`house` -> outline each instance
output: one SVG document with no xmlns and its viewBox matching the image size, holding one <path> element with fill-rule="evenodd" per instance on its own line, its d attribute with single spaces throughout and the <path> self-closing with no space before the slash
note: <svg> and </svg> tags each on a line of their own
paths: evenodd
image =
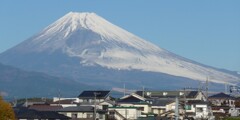
<svg viewBox="0 0 240 120">
<path fill-rule="evenodd" d="M 59 100 L 53 100 L 53 102 L 49 102 L 50 105 L 53 106 L 62 106 L 63 108 L 68 107 L 74 107 L 75 105 L 75 107 L 79 104 L 76 99 L 63 99 Z"/>
<path fill-rule="evenodd" d="M 220 116 L 228 116 L 233 115 L 234 117 L 236 112 L 235 107 L 235 97 L 232 96 L 224 93 L 219 93 L 214 95 L 213 95 L 208 98 L 208 99 L 211 104 L 212 109 L 213 113 L 213 115 Z"/>
<path fill-rule="evenodd" d="M 64 100 L 72 100 L 77 103 L 79 103 L 79 98 L 65 98 L 57 97 L 53 97 L 53 101 L 52 99 L 53 102 Z"/>
<path fill-rule="evenodd" d="M 117 101 L 117 105 L 119 106 L 126 107 L 137 107 L 141 109 L 142 113 L 145 113 L 146 114 L 151 112 L 151 100 L 147 100 L 146 98 L 142 98 L 144 97 L 137 95 L 139 94 L 132 93 L 132 94 L 124 96 L 125 97 L 119 98 L 121 99 Z"/>
<path fill-rule="evenodd" d="M 56 112 L 50 111 L 39 111 L 31 109 L 25 108 L 26 107 L 23 107 L 19 108 L 14 108 L 15 115 L 17 120 L 70 120 L 71 118 L 64 115 L 60 114 Z"/>
<path fill-rule="evenodd" d="M 126 107 L 120 106 L 117 106 L 113 107 L 109 107 L 109 111 L 108 112 L 109 114 L 108 119 L 115 120 L 134 120 L 138 119 L 141 115 L 141 109 L 138 107 Z"/>
<path fill-rule="evenodd" d="M 47 100 L 45 99 L 25 99 L 25 100 L 22 104 L 21 106 L 23 107 L 27 107 L 35 104 L 46 104 Z"/>
<path fill-rule="evenodd" d="M 96 106 L 98 110 L 99 109 L 103 110 L 108 111 L 108 108 L 111 107 L 115 106 L 115 102 L 110 100 L 106 100 L 102 102 L 101 102 Z"/>
<path fill-rule="evenodd" d="M 224 106 L 235 107 L 235 97 L 232 96 L 224 93 L 219 93 L 214 95 L 213 95 L 209 97 L 208 98 L 209 101 L 215 106 Z"/>
<path fill-rule="evenodd" d="M 197 118 L 197 116 L 201 116 L 205 115 L 208 105 L 206 104 L 204 105 L 200 104 L 200 100 L 202 102 L 206 102 L 207 100 L 205 95 L 200 91 L 184 90 L 181 90 L 177 91 L 137 91 L 136 94 L 145 98 L 148 100 L 152 100 L 151 105 L 152 112 L 158 116 L 159 117 L 164 117 L 164 116 L 168 118 L 174 118 L 176 105 L 176 98 L 178 98 L 178 103 L 179 101 L 178 107 L 179 111 L 178 111 L 180 115 L 178 116 L 181 118 L 183 118 L 185 113 L 184 108 L 186 101 L 199 101 L 199 105 L 197 104 L 190 104 L 190 107 L 194 107 L 194 112 L 190 112 L 189 110 L 188 114 L 192 113 L 192 117 L 195 116 L 193 117 Z M 199 109 L 204 109 L 204 110 L 200 112 Z M 199 111 L 199 112 L 196 112 L 195 108 Z"/>
<path fill-rule="evenodd" d="M 152 112 L 158 116 L 163 116 L 168 115 L 166 114 L 170 112 L 167 112 L 173 110 L 173 107 L 171 107 L 175 105 L 175 101 L 170 99 L 153 99 L 151 106 Z"/>
<path fill-rule="evenodd" d="M 185 107 L 185 113 L 186 111 L 185 115 L 189 118 L 200 119 L 207 119 L 209 117 L 210 113 L 208 106 L 208 102 L 199 100 L 188 100 Z"/>
<path fill-rule="evenodd" d="M 109 95 L 110 91 L 84 91 L 77 97 L 79 98 L 79 102 L 82 103 L 93 103 L 95 102 L 95 98 L 97 103 L 102 102 L 111 98 L 110 97 Z"/>
<path fill-rule="evenodd" d="M 158 98 L 160 99 L 165 98 L 172 99 L 170 98 L 175 99 L 177 97 L 181 100 L 185 100 L 183 99 L 190 100 L 201 100 L 206 101 L 206 96 L 200 91 L 183 90 L 179 90 L 181 91 L 137 91 L 136 94 L 145 98 Z"/>
<path fill-rule="evenodd" d="M 79 106 L 75 107 L 66 107 L 59 110 L 58 109 L 58 113 L 62 114 L 69 117 L 73 119 L 77 119 L 82 120 L 80 119 L 85 120 L 89 120 L 87 119 L 92 120 L 94 117 L 94 107 L 90 106 Z M 96 118 L 99 120 L 105 120 L 106 116 L 105 113 L 106 115 L 106 111 L 100 110 L 96 110 Z"/>
</svg>

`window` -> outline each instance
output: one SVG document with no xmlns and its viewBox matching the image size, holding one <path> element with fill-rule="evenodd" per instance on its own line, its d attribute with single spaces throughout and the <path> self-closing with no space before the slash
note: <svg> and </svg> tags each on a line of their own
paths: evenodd
<svg viewBox="0 0 240 120">
<path fill-rule="evenodd" d="M 116 113 L 113 111 L 108 112 L 111 114 L 109 115 L 114 115 Z"/>
<path fill-rule="evenodd" d="M 74 119 L 75 118 L 77 118 L 77 114 L 76 113 L 72 113 L 71 117 Z"/>
<path fill-rule="evenodd" d="M 167 92 L 163 92 L 163 96 L 166 96 L 168 93 Z"/>
<path fill-rule="evenodd" d="M 93 118 L 93 114 L 89 113 L 87 113 L 87 118 Z"/>
<path fill-rule="evenodd" d="M 103 119 L 103 114 L 99 114 L 99 119 Z"/>
<path fill-rule="evenodd" d="M 185 110 L 191 110 L 191 105 L 186 105 L 185 108 Z"/>
<path fill-rule="evenodd" d="M 196 108 L 196 112 L 203 112 L 203 108 Z"/>
<path fill-rule="evenodd" d="M 108 109 L 108 105 L 104 105 L 102 106 L 103 110 L 107 110 Z"/>
<path fill-rule="evenodd" d="M 140 107 L 138 108 L 142 111 L 144 111 L 144 107 Z"/>
</svg>

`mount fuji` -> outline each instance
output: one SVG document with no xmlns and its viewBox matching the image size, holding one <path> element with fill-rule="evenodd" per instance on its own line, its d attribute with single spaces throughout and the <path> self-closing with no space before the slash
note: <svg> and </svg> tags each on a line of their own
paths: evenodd
<svg viewBox="0 0 240 120">
<path fill-rule="evenodd" d="M 240 75 L 235 72 L 216 68 L 205 65 L 199 63 L 177 55 L 159 47 L 111 23 L 94 13 L 82 13 L 70 12 L 58 20 L 47 27 L 39 33 L 16 46 L 0 54 L 0 62 L 27 70 L 42 72 L 60 77 L 66 77 L 92 85 L 101 85 L 113 88 L 117 88 L 121 87 L 123 82 L 128 84 L 129 87 L 136 88 L 143 85 L 150 88 L 180 88 L 190 86 L 196 87 L 208 77 L 212 83 L 221 84 L 238 84 L 240 80 Z"/>
</svg>

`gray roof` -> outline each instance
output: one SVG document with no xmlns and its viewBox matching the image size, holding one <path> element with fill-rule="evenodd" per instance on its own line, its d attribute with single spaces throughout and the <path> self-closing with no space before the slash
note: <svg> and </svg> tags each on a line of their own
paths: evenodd
<svg viewBox="0 0 240 120">
<path fill-rule="evenodd" d="M 208 102 L 200 100 L 188 100 L 187 102 L 188 104 L 199 105 L 207 105 L 208 103 Z"/>
<path fill-rule="evenodd" d="M 75 107 L 68 107 L 57 110 L 60 112 L 93 112 L 94 111 L 94 107 L 90 106 L 79 106 Z"/>
<path fill-rule="evenodd" d="M 71 119 L 68 117 L 53 111 L 39 111 L 31 109 L 25 108 L 21 107 L 23 108 L 14 108 L 14 112 L 17 119 L 54 119 L 67 120 Z"/>
<path fill-rule="evenodd" d="M 164 100 L 158 99 L 154 99 L 152 102 L 152 106 L 166 106 L 166 105 L 174 102 L 174 100 Z"/>
<path fill-rule="evenodd" d="M 184 97 L 184 93 L 186 97 L 187 98 L 194 98 L 198 95 L 199 91 L 144 91 L 144 97 L 147 98 L 171 98 L 180 97 Z M 143 93 L 142 91 L 137 91 L 136 94 L 140 95 L 141 97 Z"/>
<path fill-rule="evenodd" d="M 210 99 L 234 99 L 236 98 L 232 96 L 224 93 L 220 93 L 213 95 L 208 98 Z"/>
</svg>

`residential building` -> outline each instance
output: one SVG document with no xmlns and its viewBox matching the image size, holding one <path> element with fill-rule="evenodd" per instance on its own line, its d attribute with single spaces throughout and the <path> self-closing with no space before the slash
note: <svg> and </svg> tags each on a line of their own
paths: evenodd
<svg viewBox="0 0 240 120">
<path fill-rule="evenodd" d="M 80 119 L 85 120 L 89 120 L 87 119 L 92 120 L 94 117 L 94 107 L 90 106 L 78 106 L 76 107 L 69 107 L 63 108 L 59 110 L 58 109 L 58 113 L 62 114 L 69 117 L 73 119 L 77 119 L 82 120 Z M 106 116 L 105 113 L 106 115 L 106 111 L 100 110 L 96 110 L 96 118 L 99 120 L 105 120 Z"/>
<path fill-rule="evenodd" d="M 109 93 L 111 92 L 109 91 L 84 91 L 77 97 L 79 98 L 79 102 L 82 103 L 95 103 L 93 102 L 99 103 L 104 101 L 110 99 Z M 96 102 L 95 100 L 96 98 Z"/>
<path fill-rule="evenodd" d="M 78 102 L 76 99 L 62 99 L 58 100 L 53 100 L 53 102 L 49 102 L 50 105 L 53 106 L 62 106 L 63 108 L 68 107 L 74 107 L 78 106 L 79 103 Z"/>
<path fill-rule="evenodd" d="M 127 95 L 121 98 L 119 98 L 121 99 L 117 101 L 117 105 L 119 106 L 126 107 L 137 107 L 141 109 L 142 113 L 146 113 L 145 114 L 152 112 L 151 107 L 151 101 L 147 101 L 147 99 L 142 97 L 143 96 L 136 95 L 138 94 L 132 93 L 134 94 Z"/>
<path fill-rule="evenodd" d="M 151 106 L 152 112 L 155 114 L 159 116 L 165 116 L 166 114 L 167 113 L 172 110 L 173 110 L 173 107 L 171 107 L 175 105 L 175 101 L 170 99 L 153 99 Z"/>
<path fill-rule="evenodd" d="M 215 106 L 224 106 L 235 107 L 235 97 L 232 96 L 224 93 L 219 93 L 214 95 L 213 95 L 209 97 L 208 98 L 209 101 Z"/>
<path fill-rule="evenodd" d="M 165 98 L 172 99 L 170 98 L 175 99 L 177 97 L 181 100 L 185 100 L 183 99 L 190 100 L 199 100 L 206 101 L 206 96 L 202 93 L 204 92 L 198 91 L 184 90 L 181 90 L 177 91 L 137 91 L 136 94 L 145 98 L 158 98 L 160 99 Z"/>
<path fill-rule="evenodd" d="M 210 111 L 208 107 L 209 107 L 208 104 L 208 102 L 199 100 L 188 100 L 185 107 L 185 114 L 188 118 L 201 119 L 207 119 L 210 115 Z"/>
<path fill-rule="evenodd" d="M 235 115 L 236 112 L 235 107 L 235 97 L 232 96 L 228 94 L 222 93 L 217 93 L 219 94 L 215 94 L 209 97 L 208 98 L 209 102 L 211 103 L 212 111 L 213 111 L 213 115 L 218 116 L 226 116 Z"/>
<path fill-rule="evenodd" d="M 108 110 L 109 115 L 109 119 L 116 120 L 134 120 L 138 119 L 141 115 L 141 109 L 138 107 L 126 107 L 120 106 L 117 106 L 113 107 L 109 107 L 109 112 Z"/>
</svg>

